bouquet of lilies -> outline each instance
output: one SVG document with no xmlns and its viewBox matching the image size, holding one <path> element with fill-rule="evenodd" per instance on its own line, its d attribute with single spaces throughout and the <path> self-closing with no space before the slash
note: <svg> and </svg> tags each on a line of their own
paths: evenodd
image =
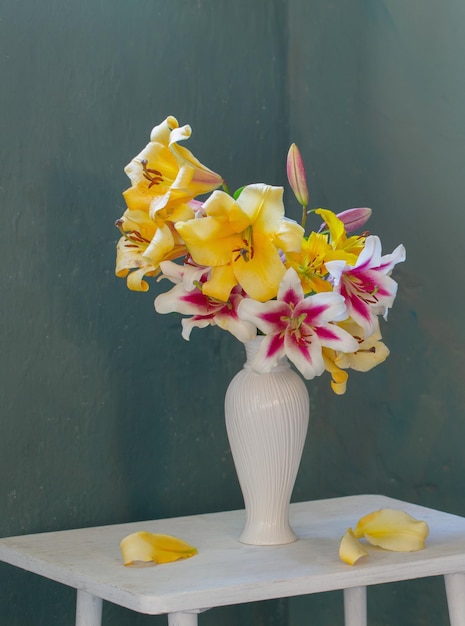
<svg viewBox="0 0 465 626">
<path fill-rule="evenodd" d="M 127 277 L 128 288 L 135 291 L 148 291 L 147 277 L 167 278 L 175 286 L 155 298 L 155 310 L 160 313 L 182 313 L 182 335 L 187 341 L 193 328 L 217 325 L 245 343 L 262 334 L 263 339 L 252 366 L 259 374 L 268 372 L 286 355 L 307 380 L 329 371 L 333 392 L 345 393 L 349 368 L 365 372 L 385 360 L 390 351 L 381 341 L 379 317 L 386 316 L 395 299 L 397 286 L 391 275 L 394 266 L 405 259 L 405 248 L 401 244 L 390 254 L 383 256 L 380 239 L 371 233 L 352 234 L 364 226 L 371 214 L 371 208 L 353 208 L 338 214 L 323 208 L 310 210 L 304 165 L 298 148 L 294 143 L 288 152 L 287 171 L 289 183 L 302 209 L 301 225 L 286 217 L 283 201 L 283 188 L 262 183 L 250 184 L 230 193 L 222 177 L 202 164 L 178 142 L 190 138 L 191 128 L 187 125 L 181 127 L 172 115 L 152 130 L 150 142 L 124 169 L 132 184 L 123 194 L 128 208 L 116 224 L 122 236 L 117 245 L 116 276 Z M 309 214 L 317 216 L 317 229 L 306 234 L 306 221 Z"/>
</svg>

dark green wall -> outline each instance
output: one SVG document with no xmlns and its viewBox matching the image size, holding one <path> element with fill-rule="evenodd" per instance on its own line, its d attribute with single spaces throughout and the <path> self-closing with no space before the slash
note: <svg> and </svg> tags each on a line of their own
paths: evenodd
<svg viewBox="0 0 465 626">
<path fill-rule="evenodd" d="M 311 167 L 312 204 L 340 210 L 349 206 L 371 206 L 375 213 L 367 226 L 381 237 L 385 253 L 404 242 L 408 261 L 395 271 L 400 285 L 396 303 L 381 331 L 392 352 L 386 363 L 370 373 L 350 376 L 348 393 L 341 398 L 331 397 L 322 381 L 311 385 L 314 395 L 312 424 L 300 479 L 299 497 L 332 496 L 358 492 L 381 493 L 465 516 L 465 458 L 463 453 L 465 392 L 465 335 L 462 319 L 464 301 L 462 267 L 464 258 L 465 136 L 465 87 L 463 64 L 465 56 L 465 4 L 460 0 L 438 3 L 433 0 L 351 0 L 304 2 L 290 1 L 289 42 L 291 141 L 298 141 Z M 414 583 L 398 584 L 369 590 L 369 626 L 448 625 L 442 581 L 432 579 Z M 330 594 L 291 602 L 292 615 L 303 617 L 320 611 L 316 624 L 330 624 L 336 596 Z"/>
<path fill-rule="evenodd" d="M 366 375 L 351 375 L 346 397 L 332 396 L 326 376 L 308 384 L 312 402 L 311 427 L 293 499 L 300 500 L 365 492 L 378 492 L 465 515 L 462 408 L 464 404 L 461 306 L 462 227 L 465 84 L 463 80 L 465 9 L 461 0 L 452 0 L 440 6 L 433 0 L 339 0 L 234 0 L 135 0 L 126 2 L 105 0 L 0 0 L 0 178 L 2 273 L 0 480 L 0 536 L 237 508 L 242 506 L 223 423 L 223 396 L 228 383 L 242 363 L 242 348 L 232 337 L 215 329 L 193 331 L 190 343 L 183 342 L 175 316 L 155 316 L 152 304 L 155 288 L 145 295 L 127 292 L 124 281 L 114 277 L 115 219 L 123 212 L 124 165 L 146 143 L 151 127 L 170 113 L 195 130 L 189 145 L 202 161 L 224 175 L 232 188 L 255 181 L 284 184 L 285 154 L 290 141 L 298 141 L 308 165 L 312 204 L 338 210 L 366 204 L 376 211 L 369 227 L 381 236 L 387 252 L 400 242 L 407 246 L 408 262 L 398 270 L 400 293 L 383 333 L 393 352 L 386 364 Z M 4 626 L 73 624 L 74 592 L 1 564 L 0 624 Z M 201 616 L 201 624 L 294 626 L 304 621 L 325 626 L 342 620 L 341 594 L 327 595 L 214 610 Z M 429 580 L 370 590 L 370 624 L 403 626 L 447 624 L 441 582 Z M 166 624 L 166 619 L 139 616 L 105 604 L 104 625 Z"/>
</svg>

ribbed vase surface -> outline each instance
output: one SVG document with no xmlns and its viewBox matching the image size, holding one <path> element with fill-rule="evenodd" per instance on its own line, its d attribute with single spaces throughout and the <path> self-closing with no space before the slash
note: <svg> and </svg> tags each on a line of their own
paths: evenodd
<svg viewBox="0 0 465 626">
<path fill-rule="evenodd" d="M 250 364 L 263 338 L 258 337 L 246 345 L 247 360 L 243 368 L 231 381 L 225 397 L 225 414 L 228 437 L 246 509 L 246 525 L 239 539 L 243 543 L 257 545 L 274 545 L 290 543 L 298 539 L 289 524 L 289 505 L 305 442 L 309 417 L 309 398 L 306 386 L 300 376 L 290 368 L 288 361 L 284 357 L 270 373 L 258 374 L 252 370 Z"/>
</svg>

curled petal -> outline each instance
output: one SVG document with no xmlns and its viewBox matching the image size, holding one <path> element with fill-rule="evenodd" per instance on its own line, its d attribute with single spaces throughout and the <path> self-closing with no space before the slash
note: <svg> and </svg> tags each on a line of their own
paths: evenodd
<svg viewBox="0 0 465 626">
<path fill-rule="evenodd" d="M 346 392 L 348 376 L 347 372 L 341 369 L 340 365 L 335 363 L 335 358 L 339 353 L 324 347 L 322 351 L 325 367 L 325 368 L 331 375 L 331 380 L 330 384 L 333 391 L 338 395 L 342 395 Z"/>
<path fill-rule="evenodd" d="M 190 318 L 186 318 L 182 319 L 181 323 L 182 327 L 182 336 L 186 341 L 190 341 L 190 335 L 193 328 L 205 328 L 211 325 L 211 320 L 197 316 Z"/>
<path fill-rule="evenodd" d="M 139 247 L 126 237 L 121 237 L 117 245 L 117 255 L 115 271 L 116 276 L 121 277 L 127 277 L 127 285 L 130 290 L 146 292 L 150 288 L 147 282 L 143 280 L 146 275 L 153 276 L 160 270 L 157 266 L 152 264 L 150 260 L 144 258 Z"/>
<path fill-rule="evenodd" d="M 186 542 L 173 536 L 161 534 L 155 534 L 144 531 L 140 531 L 125 537 L 120 544 L 124 565 L 129 566 L 133 565 L 140 566 L 149 563 L 154 563 L 158 564 L 167 563 L 191 557 L 198 553 L 197 549 Z"/>
<path fill-rule="evenodd" d="M 352 529 L 349 528 L 341 540 L 339 548 L 339 556 L 342 561 L 350 565 L 355 564 L 361 557 L 368 556 L 368 553 L 362 545 L 357 539 Z"/>
<path fill-rule="evenodd" d="M 417 520 L 404 511 L 393 509 L 382 509 L 371 513 L 360 519 L 354 531 L 356 537 L 364 537 L 373 545 L 379 546 L 385 549 L 393 551 L 403 551 L 407 552 L 420 550 L 424 548 L 426 538 L 429 532 L 429 528 L 426 522 Z"/>
<path fill-rule="evenodd" d="M 169 116 L 162 122 L 151 130 L 150 141 L 168 145 L 170 140 L 170 136 L 174 129 L 177 129 L 179 125 L 178 120 L 173 116 Z"/>
<path fill-rule="evenodd" d="M 160 269 L 162 273 L 158 280 L 165 278 L 169 279 L 172 283 L 177 284 L 182 283 L 185 290 L 188 291 L 193 291 L 204 275 L 208 276 L 209 272 L 209 268 L 186 265 L 182 265 L 169 261 L 162 261 L 160 264 Z"/>
</svg>

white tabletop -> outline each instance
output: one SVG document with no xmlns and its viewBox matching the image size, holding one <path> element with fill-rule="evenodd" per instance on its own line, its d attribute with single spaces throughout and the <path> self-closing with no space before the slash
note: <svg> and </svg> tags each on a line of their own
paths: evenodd
<svg viewBox="0 0 465 626">
<path fill-rule="evenodd" d="M 156 614 L 190 611 L 219 606 L 320 592 L 465 571 L 465 519 L 378 495 L 362 495 L 291 504 L 291 523 L 299 538 L 297 542 L 282 546 L 250 546 L 236 541 L 244 524 L 244 511 L 235 511 L 5 538 L 0 540 L 0 560 L 12 564 L 141 613 Z M 412 553 L 393 553 L 369 546 L 369 557 L 352 566 L 342 563 L 338 557 L 339 540 L 348 527 L 354 527 L 359 518 L 373 510 L 398 507 L 429 524 L 430 531 L 425 550 Z M 148 568 L 128 568 L 123 566 L 119 546 L 120 539 L 138 530 L 175 535 L 196 546 L 199 554 L 190 559 Z"/>
</svg>

